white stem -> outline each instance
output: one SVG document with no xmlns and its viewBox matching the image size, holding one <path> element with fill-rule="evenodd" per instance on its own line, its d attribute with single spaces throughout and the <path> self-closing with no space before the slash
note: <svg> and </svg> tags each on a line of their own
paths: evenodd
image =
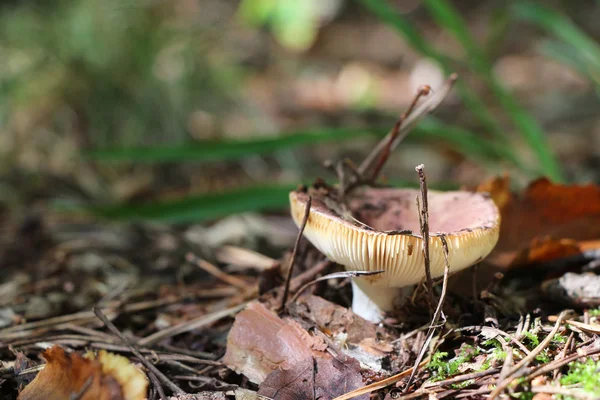
<svg viewBox="0 0 600 400">
<path fill-rule="evenodd" d="M 352 311 L 357 315 L 369 321 L 376 323 L 380 322 L 384 317 L 384 313 L 393 310 L 395 304 L 396 304 L 412 292 L 413 287 L 397 288 L 378 285 L 374 285 L 363 279 L 353 277 L 352 282 L 353 297 L 352 304 Z"/>
</svg>

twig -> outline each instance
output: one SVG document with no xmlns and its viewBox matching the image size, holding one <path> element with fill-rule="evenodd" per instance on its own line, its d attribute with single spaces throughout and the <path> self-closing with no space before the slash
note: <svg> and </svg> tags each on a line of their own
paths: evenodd
<svg viewBox="0 0 600 400">
<path fill-rule="evenodd" d="M 423 244 L 424 264 L 428 290 L 428 297 L 430 313 L 434 303 L 433 298 L 433 285 L 430 268 L 429 236 L 429 222 L 427 192 L 427 186 L 426 177 L 424 171 L 424 165 L 422 164 L 415 168 L 419 176 L 420 184 L 422 207 L 420 207 L 418 197 L 417 200 L 417 207 L 419 214 L 419 219 Z"/>
<path fill-rule="evenodd" d="M 333 399 L 334 400 L 347 400 L 385 388 L 396 383 L 410 374 L 414 371 L 414 367 L 412 367 L 402 372 L 390 377 L 358 389 L 352 391 L 344 394 Z M 417 366 L 419 368 L 424 367 L 430 361 L 427 359 Z"/>
<path fill-rule="evenodd" d="M 282 297 L 278 312 L 284 311 L 287 300 L 289 294 L 290 284 L 298 250 L 301 239 L 306 225 L 309 217 L 312 202 L 312 198 L 309 194 L 308 198 L 305 211 L 294 246 L 290 260 L 285 283 Z"/>
<path fill-rule="evenodd" d="M 191 320 L 156 332 L 137 341 L 137 346 L 150 346 L 164 339 L 202 327 L 234 314 L 243 309 L 249 302 L 245 302 L 230 308 L 205 315 L 199 317 Z"/>
<path fill-rule="evenodd" d="M 409 107 L 400 117 L 395 123 L 389 134 L 389 140 L 381 153 L 371 175 L 368 179 L 369 182 L 375 182 L 382 168 L 390 156 L 393 144 L 400 132 L 402 125 L 406 119 L 413 111 L 420 98 L 427 95 L 431 92 L 431 88 L 429 85 L 425 85 L 418 90 Z"/>
<path fill-rule="evenodd" d="M 397 146 L 406 136 L 413 126 L 425 115 L 435 110 L 449 93 L 458 78 L 458 74 L 452 74 L 441 88 L 437 89 L 434 94 L 427 99 L 419 106 L 405 119 L 399 132 L 391 145 L 390 151 L 393 151 Z M 364 160 L 360 165 L 358 169 L 359 176 L 370 176 L 369 172 L 373 169 L 383 150 L 388 144 L 389 136 L 385 136 L 376 146 L 373 150 Z"/>
<path fill-rule="evenodd" d="M 160 352 L 145 348 L 137 348 L 143 354 L 150 354 L 161 360 L 170 360 L 181 361 L 193 364 L 198 364 L 216 366 L 223 366 L 223 363 L 217 361 L 204 359 L 184 354 Z M 114 352 L 130 352 L 129 348 L 125 346 L 97 343 L 91 343 L 90 347 L 98 349 L 102 349 Z"/>
<path fill-rule="evenodd" d="M 521 350 L 524 354 L 528 355 L 530 352 L 529 350 L 522 342 L 506 332 L 503 331 L 497 328 L 491 327 L 485 327 L 484 330 L 494 332 L 497 336 L 502 337 L 508 337 L 510 341 L 516 344 Z"/>
<path fill-rule="evenodd" d="M 378 271 L 345 271 L 332 273 L 318 278 L 307 283 L 302 286 L 294 295 L 291 299 L 289 303 L 294 303 L 301 294 L 310 286 L 321 281 L 332 279 L 347 278 L 362 276 L 370 276 L 378 274 L 385 272 L 383 269 Z"/>
<path fill-rule="evenodd" d="M 569 347 L 574 337 L 575 333 L 571 332 L 563 348 L 555 360 L 556 361 L 557 360 L 564 359 L 566 356 Z M 558 379 L 559 371 L 558 369 L 555 369 L 553 373 L 553 380 L 554 380 Z"/>
<path fill-rule="evenodd" d="M 96 315 L 104 324 L 110 330 L 122 340 L 124 344 L 128 346 L 130 350 L 150 372 L 154 374 L 161 382 L 167 386 L 176 394 L 185 394 L 187 393 L 170 380 L 150 362 L 136 349 L 111 321 L 109 321 L 103 313 L 100 308 L 94 307 L 93 311 Z"/>
<path fill-rule="evenodd" d="M 513 353 L 510 347 L 506 352 L 506 356 L 504 360 L 503 365 L 501 369 L 499 374 L 498 381 L 502 381 L 507 378 L 508 374 L 510 371 L 513 365 Z"/>
<path fill-rule="evenodd" d="M 236 287 L 240 289 L 244 290 L 248 288 L 248 284 L 243 280 L 234 276 L 227 274 L 217 267 L 209 262 L 198 257 L 194 253 L 189 252 L 186 256 L 186 260 L 191 263 L 193 263 L 206 272 L 210 274 L 228 284 Z"/>
<path fill-rule="evenodd" d="M 34 373 L 41 371 L 47 365 L 45 364 L 41 364 L 39 365 L 22 370 L 15 375 L 19 376 Z"/>
<path fill-rule="evenodd" d="M 490 389 L 486 387 L 482 387 L 482 388 L 476 390 L 470 391 L 466 391 L 455 396 L 455 399 L 466 398 L 478 398 L 477 395 L 486 394 L 491 392 L 491 390 Z"/>
<path fill-rule="evenodd" d="M 594 349 L 589 351 L 585 350 L 581 351 L 577 353 L 562 359 L 551 362 L 535 370 L 526 377 L 527 380 L 531 380 L 538 376 L 543 375 L 563 366 L 568 364 L 576 359 L 590 356 L 600 354 L 600 349 Z"/>
<path fill-rule="evenodd" d="M 74 324 L 87 324 L 98 321 L 96 315 L 90 311 L 82 311 L 73 314 L 63 315 L 42 320 L 16 325 L 0 330 L 0 342 L 7 342 L 11 340 L 37 335 L 38 336 L 46 332 L 54 330 L 66 329 L 70 327 Z M 109 319 L 114 319 L 119 314 L 117 310 L 123 313 L 137 312 L 180 302 L 184 296 L 167 296 L 163 298 L 124 305 L 120 302 L 112 302 L 101 308 L 103 312 Z M 219 288 L 199 291 L 195 297 L 216 297 L 218 298 L 228 296 L 235 292 L 235 288 Z"/>
<path fill-rule="evenodd" d="M 450 268 L 448 255 L 449 253 L 447 242 L 444 235 L 440 235 L 439 237 L 442 243 L 445 265 L 443 282 L 441 295 L 436 309 L 432 318 L 425 342 L 423 344 L 415 362 L 415 366 L 406 384 L 405 390 L 408 390 L 420 363 L 423 358 L 429 344 L 432 339 L 435 332 L 438 327 L 438 321 L 442 314 L 443 304 L 446 296 L 448 279 Z"/>
<path fill-rule="evenodd" d="M 548 346 L 559 329 L 562 321 L 566 314 L 564 310 L 558 317 L 555 326 L 542 342 L 517 364 L 509 370 L 504 380 L 500 382 L 488 397 L 488 400 L 494 400 L 498 396 L 509 386 L 513 379 L 512 376 L 525 366 L 532 361 Z"/>
<path fill-rule="evenodd" d="M 234 264 L 235 266 L 263 271 L 271 267 L 278 262 L 272 258 L 252 250 L 234 246 L 224 246 L 216 252 L 216 257 L 219 262 L 229 264 Z"/>
<path fill-rule="evenodd" d="M 441 381 L 439 381 L 424 385 L 423 388 L 428 389 L 441 386 L 445 386 L 483 377 L 495 374 L 495 373 L 499 372 L 499 368 L 490 368 L 490 369 L 483 371 L 466 374 L 461 375 L 448 379 Z"/>
<path fill-rule="evenodd" d="M 151 372 L 149 372 L 148 375 L 150 380 L 158 393 L 159 396 L 161 400 L 167 400 L 166 394 L 165 393 L 159 380 L 156 375 L 155 375 Z"/>
<path fill-rule="evenodd" d="M 535 386 L 530 388 L 532 393 L 538 393 L 557 394 L 565 396 L 569 396 L 577 399 L 588 400 L 595 400 L 598 398 L 588 393 L 582 389 L 569 389 L 567 388 L 548 385 L 543 385 L 541 386 Z"/>
<path fill-rule="evenodd" d="M 563 321 L 566 323 L 578 329 L 587 333 L 597 334 L 596 335 L 600 334 L 600 326 L 588 324 L 571 319 Z M 556 321 L 556 317 L 554 316 L 549 316 L 548 319 L 551 323 L 552 322 Z"/>
</svg>

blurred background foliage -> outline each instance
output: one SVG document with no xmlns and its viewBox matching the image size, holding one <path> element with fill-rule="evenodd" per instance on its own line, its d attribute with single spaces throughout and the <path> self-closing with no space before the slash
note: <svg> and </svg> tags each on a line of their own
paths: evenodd
<svg viewBox="0 0 600 400">
<path fill-rule="evenodd" d="M 559 182 L 600 182 L 600 117 L 598 95 L 600 76 L 600 9 L 598 1 L 352 0 L 56 0 L 0 1 L 0 202 L 6 210 L 31 212 L 51 205 L 71 209 L 85 207 L 109 218 L 136 218 L 181 221 L 211 220 L 232 213 L 257 210 L 285 210 L 288 190 L 318 176 L 334 179 L 321 163 L 347 156 L 358 162 L 406 108 L 420 85 L 439 86 L 450 73 L 457 72 L 461 78 L 450 97 L 435 114 L 424 120 L 395 153 L 383 172 L 390 182 L 400 185 L 415 185 L 414 165 L 424 163 L 433 187 L 472 186 L 493 174 L 510 173 L 516 187 L 542 175 Z"/>
</svg>

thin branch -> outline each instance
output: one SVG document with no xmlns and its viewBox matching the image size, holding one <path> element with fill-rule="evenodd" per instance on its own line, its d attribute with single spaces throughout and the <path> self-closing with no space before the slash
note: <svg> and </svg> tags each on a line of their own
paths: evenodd
<svg viewBox="0 0 600 400">
<path fill-rule="evenodd" d="M 429 85 L 425 85 L 418 90 L 409 107 L 400 117 L 396 122 L 388 135 L 389 137 L 386 145 L 381 153 L 372 173 L 367 179 L 370 183 L 376 181 L 381 170 L 387 161 L 391 153 L 394 141 L 396 140 L 400 133 L 400 129 L 407 118 L 413 111 L 420 98 L 429 94 L 432 90 Z"/>
<path fill-rule="evenodd" d="M 166 394 L 165 393 L 159 380 L 156 375 L 152 374 L 154 373 L 149 372 L 148 374 L 149 378 L 156 390 L 161 400 L 167 400 Z"/>
<path fill-rule="evenodd" d="M 499 372 L 500 370 L 497 368 L 491 368 L 484 371 L 475 372 L 461 375 L 448 379 L 442 381 L 438 381 L 430 383 L 426 383 L 423 387 L 424 389 L 428 389 L 441 386 L 447 386 L 453 384 L 459 383 L 470 380 L 485 377 Z"/>
<path fill-rule="evenodd" d="M 410 374 L 414 371 L 414 367 L 411 368 L 392 376 L 358 389 L 353 390 L 335 398 L 332 400 L 348 400 L 363 395 L 368 394 L 374 391 L 379 390 L 392 385 L 398 382 Z M 428 358 L 416 367 L 424 367 L 429 362 Z"/>
<path fill-rule="evenodd" d="M 245 290 L 248 288 L 248 284 L 244 280 L 234 276 L 232 276 L 224 272 L 219 268 L 209 262 L 198 257 L 190 252 L 186 254 L 186 260 L 189 262 L 194 264 L 206 272 L 210 274 L 224 282 L 232 286 L 234 286 L 240 289 Z"/>
<path fill-rule="evenodd" d="M 522 368 L 534 360 L 550 343 L 559 329 L 562 321 L 566 314 L 564 310 L 558 317 L 555 326 L 542 342 L 517 364 L 508 371 L 504 380 L 500 382 L 491 394 L 489 395 L 488 400 L 494 400 L 508 387 L 513 380 L 513 376 Z"/>
<path fill-rule="evenodd" d="M 103 313 L 101 309 L 94 306 L 93 311 L 96 315 L 105 325 L 105 326 L 122 340 L 124 344 L 128 346 L 130 350 L 150 372 L 154 374 L 161 382 L 167 386 L 176 394 L 185 394 L 187 393 L 170 380 L 150 362 L 138 351 L 118 329 Z"/>
<path fill-rule="evenodd" d="M 554 361 L 566 358 L 566 355 L 575 334 L 575 332 L 571 332 L 563 348 L 558 356 Z M 558 378 L 558 376 L 560 372 L 558 369 L 555 369 L 553 373 L 553 380 L 559 379 Z"/>
<path fill-rule="evenodd" d="M 397 146 L 406 136 L 414 126 L 424 115 L 434 111 L 450 92 L 455 83 L 458 78 L 458 74 L 452 74 L 441 88 L 437 89 L 434 94 L 413 111 L 409 117 L 405 119 L 399 132 L 391 146 L 390 151 L 393 151 Z M 373 150 L 364 160 L 360 165 L 358 169 L 359 176 L 370 176 L 369 172 L 373 169 L 383 150 L 387 145 L 389 140 L 389 136 L 385 136 L 376 146 Z"/>
<path fill-rule="evenodd" d="M 442 310 L 447 290 L 448 279 L 450 268 L 448 255 L 449 251 L 445 235 L 440 235 L 439 237 L 442 243 L 445 265 L 442 289 L 436 310 L 435 311 L 424 343 L 423 344 L 415 362 L 414 367 L 405 387 L 405 391 L 408 390 L 420 363 L 430 343 L 437 328 L 439 327 L 438 322 L 440 318 L 443 314 Z"/>
<path fill-rule="evenodd" d="M 294 295 L 291 299 L 289 303 L 294 303 L 301 294 L 310 286 L 321 281 L 332 279 L 347 278 L 362 276 L 370 276 L 378 274 L 385 272 L 383 269 L 378 271 L 344 271 L 332 273 L 318 278 L 307 283 L 302 286 Z"/>
<path fill-rule="evenodd" d="M 137 346 L 150 346 L 164 339 L 183 333 L 206 326 L 228 316 L 235 314 L 245 308 L 248 302 L 245 302 L 224 310 L 220 310 L 209 314 L 203 315 L 188 321 L 158 331 L 137 341 Z"/>
<path fill-rule="evenodd" d="M 309 217 L 312 203 L 312 197 L 308 195 L 308 198 L 304 215 L 294 246 L 289 265 L 286 278 L 283 295 L 281 301 L 278 311 L 280 312 L 284 310 L 287 300 L 289 294 L 290 284 L 295 263 L 300 242 Z"/>
<path fill-rule="evenodd" d="M 589 351 L 583 350 L 565 358 L 560 359 L 549 363 L 541 367 L 534 371 L 526 377 L 527 380 L 531 380 L 538 376 L 543 375 L 570 363 L 580 358 L 587 357 L 600 354 L 600 349 L 594 349 Z"/>
<path fill-rule="evenodd" d="M 423 244 L 424 265 L 428 292 L 428 298 L 430 310 L 433 308 L 434 301 L 433 300 L 433 284 L 430 267 L 429 236 L 429 225 L 428 202 L 428 194 L 426 178 L 423 163 L 415 168 L 418 174 L 420 182 L 421 200 L 422 208 L 417 197 L 417 207 L 419 214 L 419 219 Z"/>
</svg>

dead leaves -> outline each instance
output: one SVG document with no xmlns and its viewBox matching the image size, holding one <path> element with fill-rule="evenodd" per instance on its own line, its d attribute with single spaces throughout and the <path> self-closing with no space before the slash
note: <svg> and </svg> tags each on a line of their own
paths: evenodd
<svg viewBox="0 0 600 400">
<path fill-rule="evenodd" d="M 505 176 L 495 178 L 480 185 L 477 190 L 481 192 L 489 192 L 501 211 L 501 230 L 498 244 L 489 259 L 493 264 L 503 267 L 516 266 L 525 263 L 538 262 L 580 253 L 579 242 L 600 238 L 600 187 L 595 185 L 565 185 L 555 184 L 544 178 L 534 181 L 519 195 L 510 192 L 510 179 Z"/>
<path fill-rule="evenodd" d="M 76 396 L 82 400 L 142 400 L 146 398 L 148 382 L 144 373 L 133 365 L 124 357 L 103 351 L 97 354 L 89 353 L 83 356 L 76 353 L 66 353 L 60 346 L 54 346 L 44 352 L 43 356 L 47 362 L 45 366 L 36 377 L 19 395 L 18 400 L 68 400 Z"/>
<path fill-rule="evenodd" d="M 342 356 L 341 358 L 326 359 L 322 358 L 308 358 L 296 363 L 290 370 L 277 370 L 270 374 L 260 386 L 258 394 L 274 399 L 281 400 L 312 399 L 331 399 L 363 386 L 359 362 L 351 357 Z M 368 395 L 355 397 L 359 400 L 368 400 Z"/>
<path fill-rule="evenodd" d="M 253 302 L 243 311 L 238 314 L 228 336 L 226 353 L 222 361 L 231 369 L 246 376 L 253 382 L 259 384 L 273 371 L 278 369 L 287 370 L 307 358 L 318 357 L 327 346 L 323 341 L 311 336 L 295 321 L 282 319 L 258 302 Z"/>
<path fill-rule="evenodd" d="M 372 353 L 378 345 L 374 340 L 363 344 L 364 338 L 358 334 L 360 323 L 351 323 L 354 318 L 349 310 L 340 314 L 342 307 L 332 305 L 324 300 L 316 301 L 313 295 L 299 298 L 300 306 L 294 310 L 296 318 L 281 318 L 258 302 L 250 303 L 246 309 L 237 315 L 233 326 L 229 333 L 226 352 L 223 361 L 229 368 L 247 377 L 253 382 L 259 384 L 259 394 L 276 400 L 287 399 L 310 399 L 317 398 L 330 399 L 364 386 L 359 359 L 361 354 L 372 355 L 361 348 L 367 346 Z M 357 358 L 343 354 L 334 340 L 320 330 L 326 330 L 335 335 L 333 331 L 349 322 L 352 330 L 358 330 L 352 336 L 359 340 L 361 345 L 356 350 Z M 309 322 L 298 315 L 310 310 L 320 310 L 309 305 L 321 304 L 323 309 L 330 311 L 328 318 L 327 312 L 311 315 L 325 325 L 318 328 L 313 321 Z M 379 346 L 377 357 L 389 349 Z M 352 346 L 350 342 L 345 342 L 345 346 Z"/>
</svg>

